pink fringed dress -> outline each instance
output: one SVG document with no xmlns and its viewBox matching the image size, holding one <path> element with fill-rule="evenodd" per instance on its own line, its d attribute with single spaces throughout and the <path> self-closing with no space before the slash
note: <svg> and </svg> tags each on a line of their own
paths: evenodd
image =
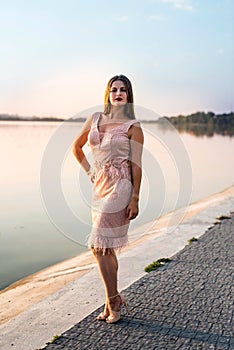
<svg viewBox="0 0 234 350">
<path fill-rule="evenodd" d="M 101 113 L 95 113 L 88 139 L 93 155 L 95 170 L 95 178 L 92 199 L 92 229 L 88 244 L 90 248 L 104 250 L 108 248 L 119 249 L 127 245 L 128 241 L 128 236 L 129 220 L 127 217 L 126 211 L 130 198 L 132 190 L 130 159 L 130 141 L 128 137 L 128 131 L 131 126 L 139 121 L 130 119 L 130 120 L 113 128 L 109 131 L 104 133 L 100 133 L 98 127 L 99 120 L 101 117 Z"/>
</svg>

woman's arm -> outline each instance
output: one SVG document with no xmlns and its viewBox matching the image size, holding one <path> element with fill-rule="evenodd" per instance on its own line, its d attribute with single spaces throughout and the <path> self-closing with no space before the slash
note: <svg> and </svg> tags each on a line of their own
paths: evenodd
<svg viewBox="0 0 234 350">
<path fill-rule="evenodd" d="M 131 165 L 132 181 L 133 189 L 131 198 L 129 204 L 127 208 L 127 215 L 130 220 L 135 218 L 138 214 L 138 208 L 139 194 L 141 182 L 142 174 L 142 152 L 144 140 L 144 136 L 141 128 L 139 124 L 135 124 L 130 128 L 129 133 L 131 148 Z"/>
<path fill-rule="evenodd" d="M 77 160 L 88 174 L 89 176 L 89 172 L 91 169 L 91 167 L 84 153 L 82 148 L 86 143 L 88 139 L 88 135 L 90 131 L 92 122 L 93 116 L 92 116 L 87 119 L 82 128 L 81 131 L 73 145 L 73 153 L 75 156 Z"/>
</svg>

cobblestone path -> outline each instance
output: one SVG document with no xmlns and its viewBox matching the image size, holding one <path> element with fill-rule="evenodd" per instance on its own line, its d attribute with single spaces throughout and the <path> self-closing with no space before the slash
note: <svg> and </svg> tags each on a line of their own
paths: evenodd
<svg viewBox="0 0 234 350">
<path fill-rule="evenodd" d="M 111 325 L 94 320 L 101 309 L 95 311 L 62 335 L 52 344 L 47 345 L 44 350 L 60 349 L 73 350 L 77 349 L 110 350 L 140 350 L 161 350 L 216 349 L 214 350 L 234 349 L 234 313 L 233 309 L 234 293 L 233 275 L 234 265 L 234 215 L 229 219 L 225 219 L 208 230 L 196 241 L 187 246 L 173 257 L 171 262 L 157 270 L 149 273 L 126 289 L 124 293 L 131 311 L 130 317 L 124 312 L 120 322 Z"/>
</svg>

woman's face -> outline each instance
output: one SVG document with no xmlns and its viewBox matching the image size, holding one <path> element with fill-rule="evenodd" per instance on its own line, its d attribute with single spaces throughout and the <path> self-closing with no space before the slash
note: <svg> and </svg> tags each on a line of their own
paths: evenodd
<svg viewBox="0 0 234 350">
<path fill-rule="evenodd" d="M 127 90 L 125 84 L 121 80 L 117 80 L 112 83 L 110 91 L 110 103 L 114 106 L 118 106 L 125 105 L 127 102 Z"/>
</svg>

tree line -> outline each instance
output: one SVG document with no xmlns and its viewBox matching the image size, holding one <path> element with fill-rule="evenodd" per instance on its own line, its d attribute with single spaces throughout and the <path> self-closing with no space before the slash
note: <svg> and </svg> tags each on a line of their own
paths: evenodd
<svg viewBox="0 0 234 350">
<path fill-rule="evenodd" d="M 185 132 L 199 136 L 205 135 L 209 136 L 213 136 L 215 134 L 227 135 L 232 136 L 234 135 L 234 114 L 233 112 L 221 114 L 216 114 L 212 112 L 197 112 L 186 116 L 182 115 L 175 116 L 159 118 L 158 123 L 162 126 L 166 127 L 167 122 L 171 123 L 179 132 Z"/>
</svg>

